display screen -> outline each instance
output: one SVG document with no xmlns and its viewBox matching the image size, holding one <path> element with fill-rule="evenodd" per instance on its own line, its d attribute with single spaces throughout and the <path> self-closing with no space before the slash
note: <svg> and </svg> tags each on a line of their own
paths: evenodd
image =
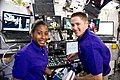
<svg viewBox="0 0 120 80">
<path fill-rule="evenodd" d="M 47 28 L 52 29 L 60 29 L 61 27 L 61 16 L 47 16 L 46 15 L 45 20 L 48 24 L 50 26 Z"/>
<path fill-rule="evenodd" d="M 66 55 L 68 55 L 72 53 L 78 52 L 78 42 L 76 41 L 68 41 L 66 44 Z"/>
<path fill-rule="evenodd" d="M 22 14 L 11 12 L 3 11 L 2 20 L 2 30 L 6 30 L 6 31 L 10 30 L 11 31 L 29 31 L 30 25 L 30 16 L 28 15 Z"/>
<path fill-rule="evenodd" d="M 98 32 L 96 32 L 97 35 L 102 36 L 114 36 L 114 22 L 112 21 L 100 21 L 99 28 Z"/>
<path fill-rule="evenodd" d="M 100 19 L 90 19 L 89 22 L 89 26 L 90 30 L 94 32 L 98 32 L 99 30 L 99 25 Z"/>
<path fill-rule="evenodd" d="M 71 22 L 70 18 L 64 17 L 63 18 L 63 29 L 71 30 Z"/>
</svg>

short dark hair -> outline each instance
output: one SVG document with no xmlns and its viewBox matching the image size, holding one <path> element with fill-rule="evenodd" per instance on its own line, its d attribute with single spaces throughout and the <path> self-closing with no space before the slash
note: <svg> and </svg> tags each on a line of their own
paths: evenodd
<svg viewBox="0 0 120 80">
<path fill-rule="evenodd" d="M 31 33 L 35 33 L 34 32 L 37 26 L 42 25 L 47 26 L 48 27 L 47 23 L 41 20 L 38 20 L 34 22 L 31 27 Z"/>
<path fill-rule="evenodd" d="M 71 18 L 77 16 L 79 16 L 82 20 L 87 21 L 88 21 L 87 15 L 85 13 L 81 12 L 76 12 L 72 14 L 71 17 Z"/>
</svg>

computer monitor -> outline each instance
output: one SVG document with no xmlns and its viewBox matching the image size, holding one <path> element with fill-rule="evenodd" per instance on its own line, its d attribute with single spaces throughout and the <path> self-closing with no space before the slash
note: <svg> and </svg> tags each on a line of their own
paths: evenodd
<svg viewBox="0 0 120 80">
<path fill-rule="evenodd" d="M 46 15 L 45 20 L 48 24 L 49 27 L 47 28 L 52 29 L 61 29 L 61 16 L 47 16 Z"/>
<path fill-rule="evenodd" d="M 95 33 L 99 36 L 114 36 L 114 22 L 112 21 L 100 21 L 99 28 L 98 32 Z"/>
<path fill-rule="evenodd" d="M 30 15 L 16 13 L 14 12 L 3 11 L 2 18 L 2 30 L 5 31 L 29 31 L 30 25 Z"/>
<path fill-rule="evenodd" d="M 66 30 L 71 30 L 71 22 L 70 18 L 66 17 L 63 17 L 63 29 Z"/>
<path fill-rule="evenodd" d="M 89 22 L 89 27 L 91 31 L 95 32 L 99 31 L 99 25 L 100 19 L 90 19 Z"/>
<path fill-rule="evenodd" d="M 66 44 L 66 55 L 68 55 L 72 53 L 78 52 L 78 42 L 76 41 L 67 41 Z"/>
</svg>

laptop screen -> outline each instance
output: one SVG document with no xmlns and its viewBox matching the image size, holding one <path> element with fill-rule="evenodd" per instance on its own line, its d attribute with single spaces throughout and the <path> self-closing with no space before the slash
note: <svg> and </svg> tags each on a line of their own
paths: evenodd
<svg viewBox="0 0 120 80">
<path fill-rule="evenodd" d="M 66 46 L 66 55 L 68 55 L 72 53 L 78 52 L 78 42 L 76 41 L 67 41 Z"/>
<path fill-rule="evenodd" d="M 98 32 L 95 33 L 99 36 L 114 36 L 114 22 L 112 21 L 100 21 L 99 25 L 99 29 Z"/>
<path fill-rule="evenodd" d="M 30 15 L 21 14 L 12 12 L 3 11 L 2 18 L 2 30 L 5 31 L 29 31 L 30 25 Z"/>
</svg>

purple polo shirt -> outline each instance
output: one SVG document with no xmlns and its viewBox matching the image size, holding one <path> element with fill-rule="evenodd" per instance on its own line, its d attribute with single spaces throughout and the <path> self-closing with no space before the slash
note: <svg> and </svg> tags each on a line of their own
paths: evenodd
<svg viewBox="0 0 120 80">
<path fill-rule="evenodd" d="M 43 77 L 45 69 L 48 63 L 48 54 L 46 46 L 45 46 L 42 48 L 41 48 L 36 44 L 34 40 L 30 40 L 32 41 L 24 47 L 19 51 L 17 53 L 15 57 L 15 60 L 12 72 L 13 77 L 18 79 L 27 80 L 44 80 L 44 77 Z"/>
<path fill-rule="evenodd" d="M 83 35 L 83 36 L 78 38 L 78 50 L 79 48 L 78 53 L 78 55 L 80 59 L 83 66 L 84 71 L 88 73 L 89 74 L 96 75 L 102 73 L 103 73 L 103 76 L 106 76 L 110 71 L 111 70 L 109 65 L 110 59 L 110 52 L 106 45 L 93 33 L 88 29 L 87 29 Z"/>
</svg>

